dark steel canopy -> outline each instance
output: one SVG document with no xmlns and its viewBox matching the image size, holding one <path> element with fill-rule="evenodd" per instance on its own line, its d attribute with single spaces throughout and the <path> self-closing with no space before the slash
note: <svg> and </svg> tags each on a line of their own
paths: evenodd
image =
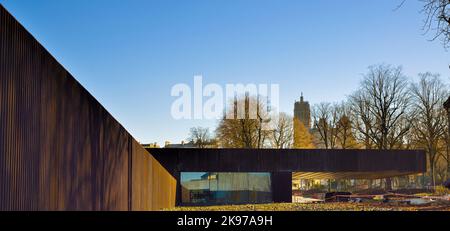
<svg viewBox="0 0 450 231">
<path fill-rule="evenodd" d="M 293 178 L 316 179 L 336 178 L 367 179 L 374 179 L 421 173 L 426 171 L 426 160 L 424 151 L 418 150 L 392 150 L 388 151 L 357 149 L 347 150 L 337 149 L 218 149 L 173 148 L 149 148 L 148 151 L 170 172 L 175 175 L 180 172 L 293 172 Z"/>
</svg>

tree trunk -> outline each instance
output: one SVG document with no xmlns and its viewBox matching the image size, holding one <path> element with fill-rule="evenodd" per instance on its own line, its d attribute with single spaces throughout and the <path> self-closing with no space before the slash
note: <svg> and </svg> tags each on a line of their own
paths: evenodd
<svg viewBox="0 0 450 231">
<path fill-rule="evenodd" d="M 447 179 L 450 179 L 450 152 L 449 147 L 450 147 L 448 143 L 447 144 L 446 150 L 447 156 Z M 449 142 L 448 139 L 447 142 Z"/>
<path fill-rule="evenodd" d="M 430 167 L 431 180 L 431 184 L 434 188 L 435 184 L 435 170 L 434 165 L 433 163 Z"/>
<path fill-rule="evenodd" d="M 447 177 L 446 175 L 447 180 L 450 179 L 450 161 L 447 161 Z"/>
<path fill-rule="evenodd" d="M 388 190 L 392 190 L 392 182 L 391 178 L 386 178 L 385 183 L 385 189 Z"/>
</svg>

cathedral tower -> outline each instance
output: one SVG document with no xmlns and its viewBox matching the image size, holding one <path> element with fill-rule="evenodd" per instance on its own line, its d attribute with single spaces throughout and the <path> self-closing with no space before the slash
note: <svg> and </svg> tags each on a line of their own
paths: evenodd
<svg viewBox="0 0 450 231">
<path fill-rule="evenodd" d="M 303 93 L 301 93 L 300 101 L 296 101 L 294 105 L 294 117 L 295 119 L 299 119 L 304 125 L 307 129 L 310 129 L 311 127 L 310 108 L 309 102 L 305 101 L 304 102 Z"/>
</svg>

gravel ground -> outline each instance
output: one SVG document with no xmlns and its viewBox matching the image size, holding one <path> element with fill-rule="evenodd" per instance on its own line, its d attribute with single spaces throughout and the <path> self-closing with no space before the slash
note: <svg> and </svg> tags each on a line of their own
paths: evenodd
<svg viewBox="0 0 450 231">
<path fill-rule="evenodd" d="M 425 205 L 409 205 L 398 203 L 367 202 L 360 203 L 338 202 L 333 202 L 331 203 L 280 203 L 249 205 L 237 205 L 215 206 L 183 207 L 177 207 L 169 210 L 174 211 L 431 211 L 435 210 L 442 211 L 450 211 L 450 203 L 433 203 Z"/>
</svg>

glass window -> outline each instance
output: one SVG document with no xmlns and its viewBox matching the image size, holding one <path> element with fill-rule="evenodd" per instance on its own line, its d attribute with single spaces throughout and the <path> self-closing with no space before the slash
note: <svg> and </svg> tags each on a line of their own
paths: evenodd
<svg viewBox="0 0 450 231">
<path fill-rule="evenodd" d="M 181 178 L 182 204 L 233 204 L 256 203 L 266 203 L 272 201 L 270 173 L 250 173 L 218 172 L 181 172 Z"/>
</svg>

